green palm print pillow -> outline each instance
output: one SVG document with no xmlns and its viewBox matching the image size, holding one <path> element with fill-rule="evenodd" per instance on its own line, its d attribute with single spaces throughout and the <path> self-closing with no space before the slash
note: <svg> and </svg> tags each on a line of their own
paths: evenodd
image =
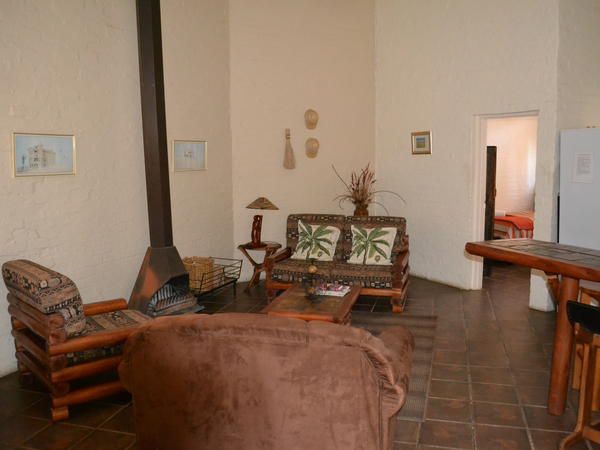
<svg viewBox="0 0 600 450">
<path fill-rule="evenodd" d="M 385 265 L 391 265 L 392 248 L 397 231 L 396 227 L 388 227 L 366 228 L 359 226 L 351 225 L 352 239 L 352 250 L 348 262 L 352 264 Z"/>
<path fill-rule="evenodd" d="M 293 259 L 298 259 L 305 260 L 314 259 L 320 261 L 332 261 L 334 256 L 336 247 L 340 234 L 339 228 L 331 226 L 321 225 L 315 225 L 307 224 L 299 220 L 298 227 L 299 239 L 295 251 L 291 257 Z"/>
</svg>

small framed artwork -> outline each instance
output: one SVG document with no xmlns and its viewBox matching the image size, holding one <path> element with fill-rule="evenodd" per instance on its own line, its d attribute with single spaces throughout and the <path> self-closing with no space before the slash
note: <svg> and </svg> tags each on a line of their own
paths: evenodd
<svg viewBox="0 0 600 450">
<path fill-rule="evenodd" d="M 173 146 L 173 151 L 174 171 L 192 171 L 207 170 L 207 141 L 191 141 L 175 140 Z"/>
<path fill-rule="evenodd" d="M 44 134 L 33 133 L 13 133 L 13 165 L 15 177 L 61 175 L 73 175 L 76 171 L 75 138 L 73 135 Z"/>
<path fill-rule="evenodd" d="M 422 131 L 418 132 L 411 132 L 412 150 L 412 155 L 423 155 L 432 153 L 432 135 L 431 131 Z"/>
</svg>

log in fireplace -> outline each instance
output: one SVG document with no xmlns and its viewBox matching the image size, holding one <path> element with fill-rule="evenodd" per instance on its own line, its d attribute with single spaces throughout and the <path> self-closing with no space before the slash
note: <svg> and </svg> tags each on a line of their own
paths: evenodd
<svg viewBox="0 0 600 450">
<path fill-rule="evenodd" d="M 137 0 L 137 21 L 142 117 L 150 243 L 142 264 L 129 301 L 130 307 L 139 310 L 152 316 L 169 314 L 196 309 L 197 305 L 196 297 L 189 291 L 189 276 L 173 241 L 166 128 L 160 8 L 160 0 Z"/>
</svg>

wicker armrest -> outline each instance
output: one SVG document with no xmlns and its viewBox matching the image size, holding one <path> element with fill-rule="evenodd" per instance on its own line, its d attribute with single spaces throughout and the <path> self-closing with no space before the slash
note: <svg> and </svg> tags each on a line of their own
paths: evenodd
<svg viewBox="0 0 600 450">
<path fill-rule="evenodd" d="M 95 302 L 83 305 L 84 315 L 89 316 L 115 311 L 124 310 L 128 308 L 127 300 L 121 298 L 119 299 L 114 299 Z"/>
<path fill-rule="evenodd" d="M 275 263 L 289 258 L 292 254 L 292 250 L 289 246 L 283 249 L 264 259 L 264 265 L 267 271 L 271 270 L 274 266 Z"/>
</svg>

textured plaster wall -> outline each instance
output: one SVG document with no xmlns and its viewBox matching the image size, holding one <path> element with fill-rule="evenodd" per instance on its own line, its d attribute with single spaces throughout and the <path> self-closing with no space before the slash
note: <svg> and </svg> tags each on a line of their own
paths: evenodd
<svg viewBox="0 0 600 450">
<path fill-rule="evenodd" d="M 171 169 L 173 140 L 204 140 L 208 142 L 208 171 L 174 172 L 170 173 L 174 240 L 182 257 L 188 255 L 206 255 L 229 257 L 233 255 L 232 171 L 229 87 L 229 47 L 228 2 L 220 0 L 206 0 L 191 2 L 183 0 L 164 0 L 161 4 L 162 12 L 164 64 L 167 123 Z"/>
<path fill-rule="evenodd" d="M 593 0 L 580 0 L 576 1 L 560 0 L 560 40 L 558 62 L 558 94 L 559 98 L 558 121 L 560 129 L 579 128 L 590 126 L 600 126 L 600 45 L 600 2 Z"/>
<path fill-rule="evenodd" d="M 149 243 L 141 123 L 135 1 L 105 0 L 98 2 L 87 0 L 36 1 L 4 0 L 0 14 L 0 77 L 3 81 L 0 98 L 0 263 L 13 258 L 28 258 L 57 269 L 71 277 L 77 283 L 85 302 L 108 298 L 129 296 L 146 248 Z M 232 222 L 231 157 L 229 115 L 229 74 L 227 2 L 208 0 L 197 2 L 166 0 L 162 2 L 167 124 L 170 150 L 173 139 L 204 139 L 209 141 L 209 171 L 171 174 L 174 238 L 181 254 L 211 254 L 232 256 Z M 13 179 L 12 174 L 12 131 L 76 134 L 77 144 L 77 175 Z M 6 307 L 0 307 L 0 375 L 15 369 L 14 349 Z M 6 296 L 4 284 L 0 282 L 0 300 Z"/>
<path fill-rule="evenodd" d="M 500 2 L 483 2 L 475 0 L 442 1 L 378 0 L 376 4 L 376 153 L 378 176 L 384 188 L 395 190 L 406 198 L 407 206 L 390 204 L 391 213 L 406 216 L 411 237 L 411 270 L 414 274 L 465 288 L 478 288 L 475 262 L 464 254 L 465 241 L 482 238 L 477 230 L 482 226 L 475 223 L 476 174 L 479 169 L 476 152 L 483 151 L 484 146 L 477 148 L 477 115 L 538 110 L 539 114 L 536 202 L 536 236 L 542 239 L 552 239 L 555 210 L 553 191 L 555 178 L 558 22 L 558 0 L 508 0 Z M 433 154 L 429 156 L 411 156 L 410 132 L 429 129 L 433 131 Z"/>
<path fill-rule="evenodd" d="M 148 241 L 141 129 L 135 3 L 117 0 L 100 2 L 64 1 L 25 2 L 21 0 L 4 0 L 0 17 L 0 76 L 3 85 L 0 94 L 0 263 L 13 258 L 28 258 L 57 269 L 75 280 L 86 302 L 129 295 Z M 12 178 L 12 131 L 75 134 L 77 149 L 77 176 Z M 0 307 L 0 375 L 15 368 L 14 349 L 6 306 Z M 0 283 L 0 302 L 5 303 L 6 289 Z"/>
<path fill-rule="evenodd" d="M 352 209 L 339 210 L 333 198 L 343 190 L 331 168 L 332 163 L 344 176 L 374 160 L 374 35 L 373 2 L 361 0 L 309 0 L 300 2 L 273 0 L 252 1 L 230 0 L 231 72 L 231 113 L 233 158 L 234 244 L 249 242 L 253 211 L 244 208 L 258 196 L 266 196 L 279 207 L 280 211 L 264 211 L 263 239 L 285 242 L 285 219 L 289 213 L 350 213 Z M 296 170 L 285 170 L 283 166 L 284 128 L 291 128 L 292 144 L 295 150 Z M 321 147 L 317 159 L 308 159 L 304 152 L 304 142 L 310 135 L 320 139 Z M 306 108 L 314 108 L 321 116 L 316 130 L 305 130 L 303 115 Z"/>
<path fill-rule="evenodd" d="M 487 146 L 497 146 L 496 188 L 497 192 L 495 203 L 496 210 L 507 212 L 534 211 L 536 149 L 537 145 L 537 117 L 509 117 L 504 118 L 491 119 L 487 121 Z"/>
</svg>

